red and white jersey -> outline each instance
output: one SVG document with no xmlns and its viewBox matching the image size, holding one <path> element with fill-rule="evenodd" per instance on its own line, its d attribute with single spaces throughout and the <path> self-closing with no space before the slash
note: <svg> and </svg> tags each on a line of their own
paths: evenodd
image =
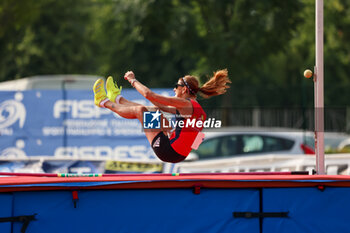
<svg viewBox="0 0 350 233">
<path fill-rule="evenodd" d="M 206 114 L 202 108 L 199 103 L 194 100 L 190 99 L 193 108 L 193 112 L 191 117 L 185 118 L 178 115 L 177 113 L 176 120 L 178 123 L 175 129 L 169 138 L 172 148 L 179 154 L 186 156 L 191 152 L 192 148 L 191 148 L 199 132 L 201 132 L 203 128 L 203 124 L 206 119 Z M 183 121 L 183 125 L 179 124 L 180 121 Z M 196 122 L 201 121 L 201 124 Z"/>
</svg>

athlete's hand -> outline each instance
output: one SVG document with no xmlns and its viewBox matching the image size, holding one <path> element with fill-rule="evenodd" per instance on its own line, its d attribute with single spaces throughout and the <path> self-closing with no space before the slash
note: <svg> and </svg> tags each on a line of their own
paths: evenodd
<svg viewBox="0 0 350 233">
<path fill-rule="evenodd" d="M 127 71 L 124 76 L 124 79 L 130 82 L 135 79 L 135 74 L 131 71 Z"/>
</svg>

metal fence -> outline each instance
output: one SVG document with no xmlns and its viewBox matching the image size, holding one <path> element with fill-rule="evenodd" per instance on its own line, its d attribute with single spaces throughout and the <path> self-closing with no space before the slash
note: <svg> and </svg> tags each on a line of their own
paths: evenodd
<svg viewBox="0 0 350 233">
<path fill-rule="evenodd" d="M 314 131 L 314 122 L 315 108 L 264 108 L 256 107 L 254 108 L 224 108 L 206 109 L 207 116 L 222 120 L 224 126 L 270 127 L 278 127 L 300 129 Z M 337 132 L 350 133 L 350 107 L 336 107 L 332 108 L 324 108 L 325 124 L 324 131 L 331 132 Z"/>
</svg>

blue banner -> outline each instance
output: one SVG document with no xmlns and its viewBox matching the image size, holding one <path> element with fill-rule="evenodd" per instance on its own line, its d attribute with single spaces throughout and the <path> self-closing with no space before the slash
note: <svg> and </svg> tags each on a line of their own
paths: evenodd
<svg viewBox="0 0 350 233">
<path fill-rule="evenodd" d="M 146 161 L 157 160 L 142 130 L 142 126 L 138 120 L 124 119 L 107 109 L 99 108 L 94 105 L 92 91 L 84 90 L 30 90 L 21 92 L 7 91 L 0 92 L 0 158 L 27 158 L 31 156 L 48 156 L 71 159 L 101 159 Z M 146 105 L 152 105 L 134 89 L 123 90 L 123 96 L 129 100 Z M 156 89 L 155 92 L 172 97 L 173 93 L 171 89 Z"/>
</svg>

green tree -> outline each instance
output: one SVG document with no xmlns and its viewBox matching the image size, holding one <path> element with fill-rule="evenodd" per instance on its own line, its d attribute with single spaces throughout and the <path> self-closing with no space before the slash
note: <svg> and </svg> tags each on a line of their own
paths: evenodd
<svg viewBox="0 0 350 233">
<path fill-rule="evenodd" d="M 291 39 L 287 44 L 286 49 L 274 55 L 269 56 L 262 66 L 261 74 L 269 84 L 268 88 L 270 95 L 260 95 L 261 105 L 267 104 L 269 99 L 272 105 L 277 106 L 303 106 L 314 107 L 314 92 L 312 79 L 305 79 L 302 72 L 307 68 L 313 69 L 315 62 L 315 0 L 302 0 L 303 6 L 297 14 L 301 20 L 297 27 L 292 33 Z M 349 39 L 350 35 L 345 28 L 349 28 L 350 19 L 349 14 L 350 8 L 350 4 L 344 1 L 334 0 L 334 1 L 324 1 L 324 84 L 325 106 L 346 106 L 350 97 L 349 91 L 350 85 L 348 75 L 350 72 L 349 62 L 350 45 L 345 42 Z M 271 95 L 280 97 L 272 99 Z"/>
<path fill-rule="evenodd" d="M 72 1 L 65 0 L 59 1 L 50 0 L 44 1 L 6 1 L 1 4 L 1 18 L 5 22 L 5 26 L 0 32 L 0 45 L 4 54 L 0 62 L 2 68 L 1 77 L 2 80 L 34 75 L 43 74 L 91 73 L 94 61 L 92 48 L 91 31 L 89 31 L 90 7 L 80 7 L 86 1 L 82 0 Z"/>
<path fill-rule="evenodd" d="M 271 0 L 267 1 L 241 0 L 80 0 L 73 1 L 35 0 L 1 0 L 0 5 L 0 81 L 40 74 L 66 74 L 71 73 L 109 75 L 119 78 L 128 70 L 134 70 L 138 78 L 151 87 L 170 87 L 179 77 L 190 73 L 201 77 L 203 82 L 213 71 L 227 67 L 233 83 L 228 94 L 208 101 L 208 106 L 221 106 L 223 102 L 225 107 L 238 106 L 313 106 L 313 82 L 303 78 L 302 73 L 305 68 L 313 68 L 315 61 L 314 15 L 315 0 Z M 349 2 L 334 0 L 325 2 L 325 105 L 347 105 L 350 82 L 348 78 L 350 46 L 347 42 L 350 36 L 346 29 L 350 26 Z M 122 81 L 122 85 L 129 85 Z"/>
<path fill-rule="evenodd" d="M 163 87 L 171 85 L 177 80 L 174 80 L 186 74 L 190 69 L 194 67 L 197 56 L 194 55 L 187 49 L 192 46 L 187 43 L 183 42 L 185 36 L 196 36 L 195 27 L 190 10 L 183 6 L 177 1 L 132 1 L 118 0 L 115 4 L 105 5 L 100 8 L 95 25 L 99 44 L 99 57 L 100 65 L 99 72 L 105 75 L 112 74 L 117 77 L 121 77 L 126 70 L 133 70 L 140 79 L 145 83 L 154 87 Z"/>
<path fill-rule="evenodd" d="M 295 1 L 251 1 L 247 0 L 227 1 L 210 1 L 198 0 L 194 2 L 196 10 L 201 17 L 198 23 L 201 37 L 206 49 L 202 49 L 201 59 L 197 66 L 198 71 L 202 71 L 205 66 L 206 71 L 227 67 L 233 82 L 230 95 L 224 95 L 226 106 L 250 106 L 259 105 L 260 96 L 266 94 L 266 85 L 271 77 L 265 77 L 261 75 L 261 67 L 266 62 L 268 57 L 285 50 L 291 37 L 293 32 L 300 21 L 300 17 L 297 13 L 302 6 L 301 2 Z"/>
<path fill-rule="evenodd" d="M 36 20 L 40 14 L 38 7 L 41 1 L 27 0 L 20 0 L 16 1 L 8 0 L 2 0 L 0 3 L 0 74 L 0 81 L 4 81 L 15 77 L 19 77 L 17 74 L 19 63 L 26 59 L 28 54 L 36 53 L 35 49 L 31 50 L 28 46 L 28 42 L 29 38 L 24 39 L 26 32 L 26 25 L 30 24 Z M 25 49 L 25 54 L 21 53 Z M 33 35 L 28 36 L 32 37 Z"/>
<path fill-rule="evenodd" d="M 300 2 L 292 0 L 288 1 L 271 1 L 265 2 L 241 0 L 231 1 L 196 0 L 186 1 L 175 0 L 169 1 L 124 1 L 120 0 L 114 5 L 109 5 L 100 11 L 98 30 L 101 52 L 101 60 L 104 64 L 101 72 L 107 75 L 113 73 L 120 77 L 125 70 L 132 69 L 147 84 L 154 86 L 164 86 L 173 83 L 176 78 L 188 73 L 192 73 L 202 77 L 222 68 L 228 68 L 233 81 L 232 100 L 225 101 L 230 105 L 237 105 L 258 104 L 257 100 L 250 93 L 251 88 L 259 89 L 259 85 L 267 83 L 260 79 L 259 70 L 261 65 L 270 54 L 276 54 L 287 47 L 287 43 L 300 20 L 297 11 L 303 6 Z M 108 43 L 110 47 L 103 47 Z M 244 86 L 245 92 L 241 91 Z"/>
</svg>

